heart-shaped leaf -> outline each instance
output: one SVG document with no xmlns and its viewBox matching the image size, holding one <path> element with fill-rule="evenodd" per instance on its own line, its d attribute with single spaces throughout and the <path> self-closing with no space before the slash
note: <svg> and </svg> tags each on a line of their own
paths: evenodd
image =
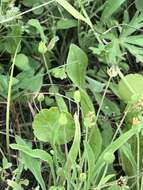
<svg viewBox="0 0 143 190">
<path fill-rule="evenodd" d="M 60 112 L 58 108 L 54 107 L 53 107 L 49 109 L 44 109 L 42 110 L 35 116 L 33 124 L 34 133 L 37 138 L 42 141 L 47 142 L 48 142 L 53 145 L 54 144 L 64 144 L 68 142 L 73 139 L 75 128 L 74 121 L 70 113 L 66 112 Z"/>
</svg>

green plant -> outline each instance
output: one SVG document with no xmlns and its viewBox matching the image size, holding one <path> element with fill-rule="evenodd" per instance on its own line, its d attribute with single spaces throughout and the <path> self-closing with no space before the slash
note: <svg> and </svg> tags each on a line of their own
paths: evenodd
<svg viewBox="0 0 143 190">
<path fill-rule="evenodd" d="M 143 118 L 142 113 L 142 98 L 143 94 L 142 85 L 143 81 L 142 72 L 143 52 L 142 32 L 143 22 L 142 1 L 112 0 L 75 0 L 71 1 L 65 0 L 25 0 L 21 1 L 9 0 L 1 0 L 0 5 L 0 121 L 0 151 L 2 158 L 0 170 L 1 174 L 0 185 L 4 183 L 6 190 L 21 190 L 26 189 L 41 190 L 92 190 L 113 190 L 120 189 L 143 190 L 142 165 L 142 144 L 143 140 L 142 133 Z M 5 134 L 7 143 L 3 138 Z"/>
</svg>

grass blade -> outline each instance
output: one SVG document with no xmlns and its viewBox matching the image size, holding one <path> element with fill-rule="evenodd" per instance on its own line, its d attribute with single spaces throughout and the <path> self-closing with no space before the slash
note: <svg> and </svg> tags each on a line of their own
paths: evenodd
<svg viewBox="0 0 143 190">
<path fill-rule="evenodd" d="M 75 134 L 73 143 L 68 155 L 66 163 L 64 168 L 65 174 L 66 177 L 67 175 L 67 178 L 71 170 L 72 165 L 75 163 L 80 147 L 81 133 L 80 128 L 79 119 L 77 114 L 75 114 L 74 116 L 76 131 L 75 129 Z"/>
<path fill-rule="evenodd" d="M 89 25 L 90 25 L 89 21 L 79 12 L 69 3 L 65 0 L 56 0 L 57 4 L 58 3 L 66 10 L 75 18 L 80 20 L 83 21 Z"/>
</svg>

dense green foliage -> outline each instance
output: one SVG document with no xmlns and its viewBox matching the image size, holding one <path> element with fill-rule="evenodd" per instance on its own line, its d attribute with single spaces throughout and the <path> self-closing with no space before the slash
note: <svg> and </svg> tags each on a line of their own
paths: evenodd
<svg viewBox="0 0 143 190">
<path fill-rule="evenodd" d="M 0 7 L 0 159 L 0 189 L 9 190 L 112 190 L 143 190 L 142 164 L 143 156 L 143 78 L 142 74 L 143 62 L 143 0 L 137 0 L 33 0 L 0 0 Z"/>
</svg>

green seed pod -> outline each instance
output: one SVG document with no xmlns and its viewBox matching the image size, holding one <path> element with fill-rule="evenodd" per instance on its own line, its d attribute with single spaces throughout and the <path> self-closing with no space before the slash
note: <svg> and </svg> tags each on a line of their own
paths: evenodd
<svg viewBox="0 0 143 190">
<path fill-rule="evenodd" d="M 85 181 L 86 179 L 86 173 L 81 173 L 79 179 L 80 177 L 80 181 Z"/>
<path fill-rule="evenodd" d="M 39 102 L 40 102 L 44 101 L 44 94 L 42 93 L 40 93 L 37 98 Z"/>
<path fill-rule="evenodd" d="M 81 99 L 80 91 L 78 90 L 77 89 L 74 93 L 74 99 L 76 103 L 80 103 Z"/>
<path fill-rule="evenodd" d="M 87 114 L 84 119 L 84 125 L 86 128 L 90 128 L 96 125 L 96 120 L 94 112 L 91 112 L 87 113 Z"/>
<path fill-rule="evenodd" d="M 50 154 L 53 155 L 55 154 L 54 150 L 50 150 Z"/>
<path fill-rule="evenodd" d="M 108 164 L 112 164 L 114 162 L 115 158 L 114 154 L 111 152 L 109 151 L 104 154 L 104 158 L 103 158 L 107 165 Z"/>
<path fill-rule="evenodd" d="M 41 41 L 39 44 L 39 45 L 38 49 L 39 53 L 44 54 L 47 52 L 47 48 L 45 44 L 45 42 Z"/>
</svg>

